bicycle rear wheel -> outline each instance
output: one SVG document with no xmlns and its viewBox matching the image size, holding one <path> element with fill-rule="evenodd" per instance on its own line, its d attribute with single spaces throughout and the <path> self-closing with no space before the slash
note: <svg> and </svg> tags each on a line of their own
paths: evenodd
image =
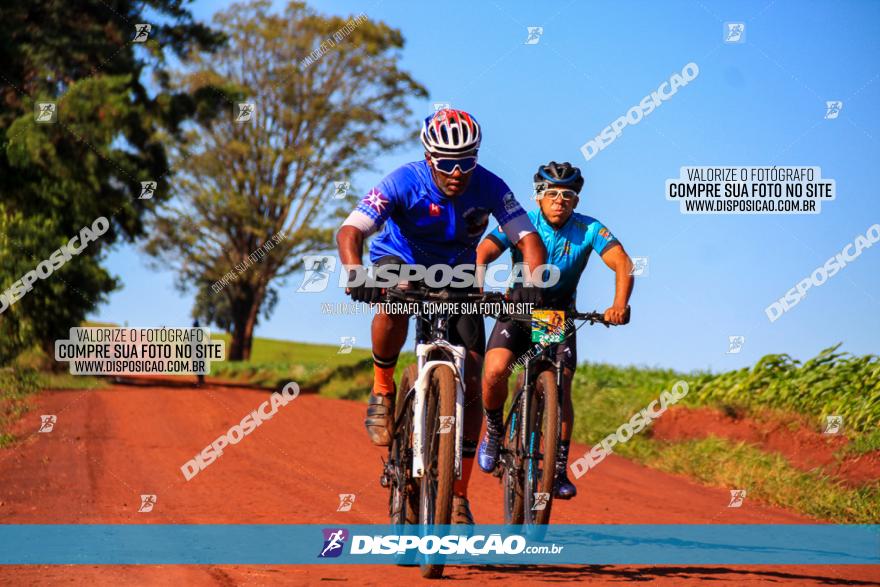
<svg viewBox="0 0 880 587">
<path fill-rule="evenodd" d="M 454 477 L 455 437 L 454 428 L 443 433 L 439 433 L 441 418 L 455 417 L 456 396 L 455 374 L 449 366 L 438 365 L 431 373 L 430 386 L 426 395 L 424 436 L 425 456 L 425 470 L 421 481 L 420 512 L 420 522 L 423 526 L 430 525 L 448 525 L 451 520 Z M 426 562 L 421 565 L 422 576 L 426 578 L 438 578 L 442 576 L 444 564 L 437 562 L 439 557 L 429 555 Z"/>
<path fill-rule="evenodd" d="M 552 370 L 544 370 L 537 377 L 527 420 L 527 435 L 528 449 L 525 467 L 524 500 L 524 516 L 527 524 L 545 525 L 549 523 L 552 506 L 553 490 L 559 432 L 559 416 L 558 395 L 555 374 Z"/>
</svg>

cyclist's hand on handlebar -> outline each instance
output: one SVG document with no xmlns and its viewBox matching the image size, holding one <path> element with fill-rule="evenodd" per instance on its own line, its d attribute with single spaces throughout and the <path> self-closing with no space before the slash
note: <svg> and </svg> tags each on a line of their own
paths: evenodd
<svg viewBox="0 0 880 587">
<path fill-rule="evenodd" d="M 351 296 L 352 300 L 357 302 L 376 303 L 381 300 L 383 292 L 382 288 L 368 285 L 364 282 L 359 285 L 350 286 L 346 288 L 346 293 Z M 348 283 L 356 283 L 359 281 L 358 276 L 358 271 L 352 268 L 349 272 Z"/>
<path fill-rule="evenodd" d="M 608 308 L 604 313 L 604 317 L 605 321 L 615 324 L 627 324 L 630 319 L 630 306 L 617 306 L 615 305 Z"/>
<path fill-rule="evenodd" d="M 535 307 L 540 307 L 543 302 L 543 289 L 536 287 L 529 287 L 519 286 L 510 291 L 508 297 L 511 302 L 518 303 L 523 303 L 534 304 Z"/>
</svg>

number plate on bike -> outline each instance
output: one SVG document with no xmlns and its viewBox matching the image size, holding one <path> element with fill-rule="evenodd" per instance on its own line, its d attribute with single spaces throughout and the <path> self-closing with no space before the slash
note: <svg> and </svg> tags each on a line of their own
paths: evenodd
<svg viewBox="0 0 880 587">
<path fill-rule="evenodd" d="M 536 342 L 546 344 L 563 342 L 565 334 L 565 314 L 563 311 L 549 310 L 536 310 L 532 312 L 532 342 Z"/>
</svg>

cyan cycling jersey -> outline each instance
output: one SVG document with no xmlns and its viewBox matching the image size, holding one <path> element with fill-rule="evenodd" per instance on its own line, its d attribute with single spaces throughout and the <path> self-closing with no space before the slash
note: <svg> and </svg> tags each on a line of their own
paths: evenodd
<svg viewBox="0 0 880 587">
<path fill-rule="evenodd" d="M 467 189 L 459 195 L 451 198 L 444 195 L 435 184 L 427 162 L 422 160 L 404 165 L 387 176 L 363 198 L 344 224 L 356 226 L 366 234 L 371 234 L 384 224 L 384 229 L 370 244 L 370 258 L 374 263 L 383 257 L 391 255 L 400 257 L 407 263 L 415 263 L 427 266 L 438 264 L 458 265 L 475 263 L 476 246 L 487 228 L 490 214 L 497 220 L 508 242 L 516 242 L 528 233 L 535 231 L 526 214 L 505 182 L 481 166 L 476 167 Z"/>
<path fill-rule="evenodd" d="M 548 222 L 540 210 L 528 212 L 528 216 L 536 228 L 547 250 L 548 258 L 547 263 L 559 267 L 560 279 L 555 285 L 547 289 L 545 296 L 545 302 L 548 307 L 565 308 L 574 302 L 578 283 L 592 251 L 596 251 L 600 255 L 620 243 L 604 225 L 594 218 L 582 214 L 574 213 L 562 227 L 556 229 Z M 497 229 L 491 232 L 488 238 L 493 240 L 503 249 L 512 248 L 513 263 L 519 263 L 523 261 L 522 255 L 517 248 L 512 247 L 504 232 Z"/>
</svg>

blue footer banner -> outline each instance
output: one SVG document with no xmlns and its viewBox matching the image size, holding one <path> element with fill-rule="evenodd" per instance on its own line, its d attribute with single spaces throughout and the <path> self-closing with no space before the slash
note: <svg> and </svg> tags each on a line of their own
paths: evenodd
<svg viewBox="0 0 880 587">
<path fill-rule="evenodd" d="M 255 564 L 278 565 L 326 564 L 405 564 L 438 563 L 460 565 L 501 564 L 740 564 L 745 565 L 880 564 L 880 525 L 553 525 L 542 527 L 524 527 L 492 525 L 422 527 L 418 526 L 346 525 L 76 525 L 0 524 L 0 564 Z"/>
</svg>

